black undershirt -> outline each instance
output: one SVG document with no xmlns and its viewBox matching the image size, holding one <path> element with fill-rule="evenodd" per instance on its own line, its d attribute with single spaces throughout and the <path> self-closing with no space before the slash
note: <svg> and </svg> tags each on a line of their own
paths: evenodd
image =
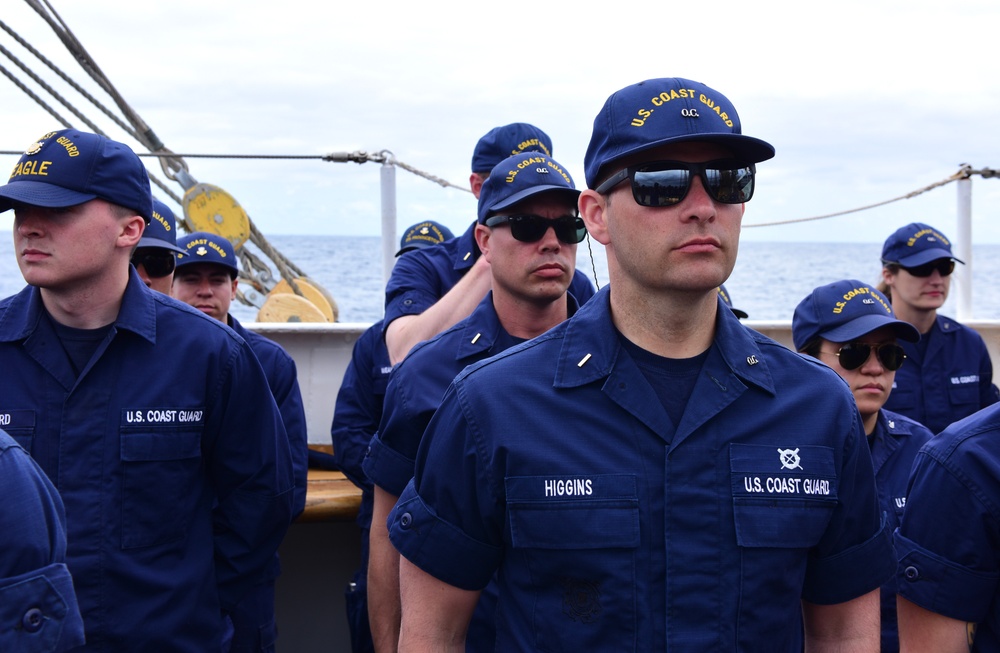
<svg viewBox="0 0 1000 653">
<path fill-rule="evenodd" d="M 619 333 L 619 338 L 624 348 L 635 362 L 646 379 L 654 389 L 668 415 L 675 426 L 679 424 L 700 372 L 708 356 L 709 350 L 690 358 L 676 359 L 659 356 L 637 346 Z"/>
</svg>

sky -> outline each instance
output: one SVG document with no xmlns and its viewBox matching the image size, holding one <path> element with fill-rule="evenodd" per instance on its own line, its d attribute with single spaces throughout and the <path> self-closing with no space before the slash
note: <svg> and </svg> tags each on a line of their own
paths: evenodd
<svg viewBox="0 0 1000 653">
<path fill-rule="evenodd" d="M 912 198 L 842 217 L 775 226 L 753 225 L 800 220 L 885 202 L 947 179 L 967 163 L 975 170 L 1000 168 L 1000 77 L 993 68 L 1000 2 L 976 0 L 962 2 L 850 0 L 833 3 L 727 0 L 652 3 L 358 2 L 301 3 L 218 0 L 152 0 L 124 5 L 118 0 L 50 1 L 123 97 L 170 149 L 179 154 L 279 155 L 317 156 L 337 152 L 390 152 L 396 160 L 461 187 L 448 189 L 395 166 L 396 233 L 419 220 L 435 219 L 460 234 L 475 217 L 475 200 L 467 189 L 473 146 L 490 128 L 511 122 L 531 122 L 549 133 L 555 157 L 583 187 L 583 160 L 595 116 L 610 93 L 646 78 L 675 76 L 698 80 L 724 93 L 738 109 L 745 133 L 773 143 L 777 157 L 758 166 L 758 188 L 744 215 L 744 238 L 763 241 L 878 242 L 906 222 L 928 222 L 947 234 L 958 233 L 958 185 L 954 182 Z M 381 228 L 381 164 L 290 160 L 187 158 L 192 177 L 232 193 L 264 234 L 379 235 Z M 0 150 L 19 151 L 59 124 L 5 77 L 0 77 Z M 22 0 L 4 0 L 0 19 L 111 107 L 40 16 Z M 972 176 L 972 243 L 1000 243 L 1000 179 Z M 77 94 L 66 96 L 113 138 L 142 148 Z M 0 31 L 0 43 L 49 81 L 55 77 L 6 33 Z M 154 159 L 144 159 L 152 172 L 181 194 L 179 184 L 165 179 Z M 16 156 L 0 155 L 0 166 L 14 166 Z M 27 79 L 5 56 L 0 64 Z M 0 227 L 9 228 L 9 214 L 0 215 Z"/>
</svg>

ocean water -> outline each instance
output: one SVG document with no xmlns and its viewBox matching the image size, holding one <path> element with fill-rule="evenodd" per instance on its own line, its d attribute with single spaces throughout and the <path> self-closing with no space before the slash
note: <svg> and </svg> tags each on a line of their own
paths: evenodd
<svg viewBox="0 0 1000 653">
<path fill-rule="evenodd" d="M 855 278 L 868 283 L 876 283 L 880 276 L 880 243 L 801 243 L 744 241 L 741 245 L 736 267 L 726 286 L 736 307 L 748 312 L 750 320 L 790 321 L 796 304 L 816 286 L 845 278 Z M 328 291 L 337 302 L 341 322 L 372 322 L 381 318 L 384 298 L 379 237 L 309 236 L 268 235 L 269 243 L 291 260 L 309 277 Z M 1000 245 L 973 245 L 973 316 L 977 319 L 1000 319 L 1000 294 L 995 283 L 1000 277 Z M 586 241 L 578 246 L 578 267 L 601 286 L 609 282 L 604 249 L 595 242 L 589 251 Z M 0 297 L 13 294 L 25 286 L 8 239 L 6 253 L 0 250 Z M 941 313 L 956 316 L 956 296 L 963 279 L 956 274 L 952 284 L 952 293 Z M 258 309 L 234 302 L 232 313 L 243 322 L 254 321 Z"/>
</svg>

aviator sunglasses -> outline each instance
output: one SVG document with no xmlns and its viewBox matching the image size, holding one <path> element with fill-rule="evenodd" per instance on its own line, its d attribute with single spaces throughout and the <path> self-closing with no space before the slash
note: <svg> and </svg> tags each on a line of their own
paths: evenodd
<svg viewBox="0 0 1000 653">
<path fill-rule="evenodd" d="M 647 207 L 663 207 L 677 204 L 685 198 L 695 175 L 699 176 L 708 195 L 717 202 L 728 204 L 740 204 L 751 200 L 754 191 L 755 165 L 729 161 L 720 161 L 701 163 L 691 163 L 675 161 L 659 161 L 628 167 L 616 173 L 596 188 L 596 192 L 604 194 L 626 179 L 630 180 L 633 197 L 639 205 Z"/>
<path fill-rule="evenodd" d="M 175 268 L 175 257 L 172 251 L 155 248 L 144 248 L 136 251 L 132 256 L 131 261 L 137 268 L 141 264 L 149 276 L 153 278 L 161 278 L 167 276 L 173 272 Z"/>
<path fill-rule="evenodd" d="M 581 242 L 587 234 L 586 227 L 581 217 L 569 215 L 563 216 L 553 219 L 531 214 L 505 216 L 494 216 L 487 219 L 485 225 L 491 227 L 507 222 L 510 226 L 511 234 L 518 241 L 529 243 L 536 242 L 542 238 L 551 226 L 554 230 L 558 240 L 566 244 L 576 244 Z"/>
<path fill-rule="evenodd" d="M 899 266 L 903 269 L 907 271 L 910 275 L 923 278 L 929 277 L 936 269 L 942 277 L 948 277 L 954 270 L 956 262 L 952 259 L 939 259 L 925 264 L 913 267 L 909 267 Z"/>
<path fill-rule="evenodd" d="M 874 349 L 878 360 L 884 369 L 891 371 L 898 370 L 902 365 L 906 357 L 902 347 L 894 343 L 886 343 L 874 345 L 857 342 L 843 344 L 837 352 L 825 352 L 838 356 L 841 366 L 846 370 L 853 370 L 861 367 L 868 360 L 872 350 Z"/>
</svg>

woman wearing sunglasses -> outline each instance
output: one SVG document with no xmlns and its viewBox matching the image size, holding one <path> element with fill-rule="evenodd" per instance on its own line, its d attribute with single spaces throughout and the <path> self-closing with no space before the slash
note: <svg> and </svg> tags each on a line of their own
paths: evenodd
<svg viewBox="0 0 1000 653">
<path fill-rule="evenodd" d="M 836 371 L 847 383 L 855 399 L 871 451 L 881 509 L 889 521 L 890 532 L 899 525 L 906 499 L 909 472 L 919 448 L 934 435 L 920 424 L 883 408 L 892 391 L 895 374 L 910 363 L 897 340 L 913 343 L 919 340 L 919 332 L 910 324 L 896 318 L 887 297 L 874 288 L 856 280 L 842 280 L 816 289 L 796 306 L 792 323 L 793 342 L 797 350 L 818 359 Z M 892 579 L 881 587 L 882 653 L 899 650 L 896 622 L 896 581 Z"/>
<path fill-rule="evenodd" d="M 950 242 L 943 234 L 927 224 L 913 223 L 896 230 L 885 242 L 882 250 L 883 278 L 879 287 L 890 299 L 896 316 L 914 326 L 922 336 L 917 344 L 904 343 L 903 347 L 908 359 L 907 364 L 897 376 L 895 387 L 886 408 L 918 421 L 937 434 L 952 423 L 998 401 L 1000 395 L 992 382 L 992 366 L 986 345 L 975 331 L 937 313 L 947 298 L 955 263 L 961 261 L 953 256 Z"/>
</svg>

